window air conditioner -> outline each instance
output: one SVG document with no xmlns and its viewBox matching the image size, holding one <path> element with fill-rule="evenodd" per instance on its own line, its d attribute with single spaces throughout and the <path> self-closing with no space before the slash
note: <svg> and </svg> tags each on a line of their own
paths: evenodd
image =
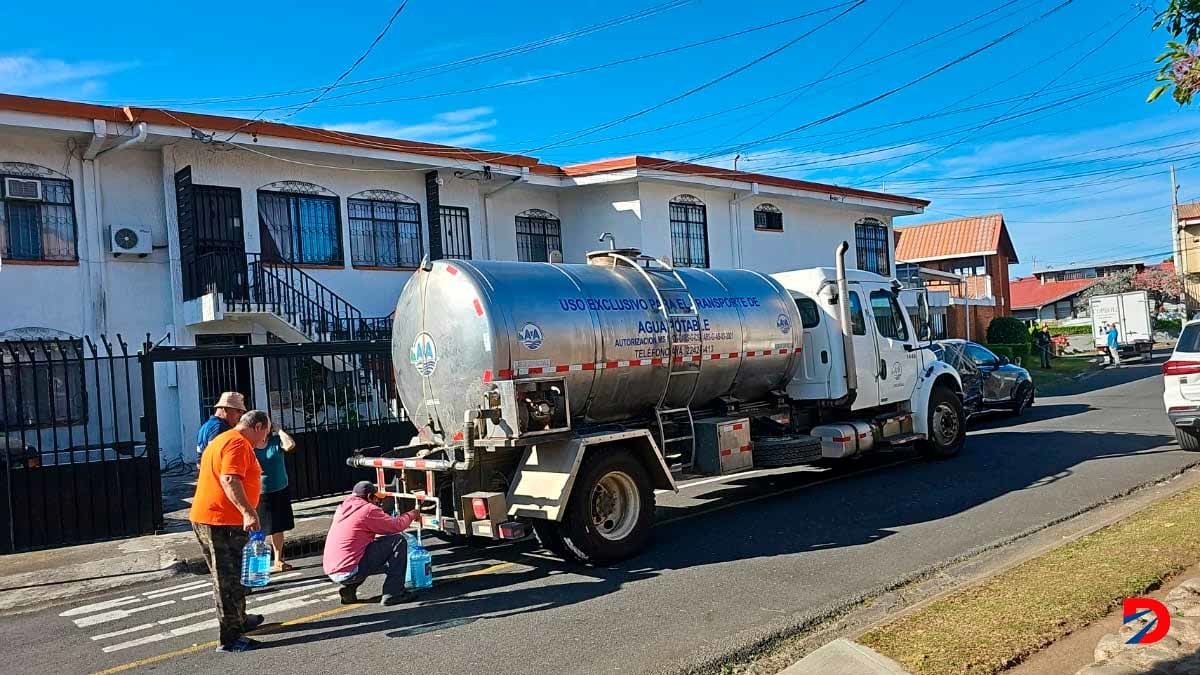
<svg viewBox="0 0 1200 675">
<path fill-rule="evenodd" d="M 40 201 L 43 197 L 42 184 L 41 180 L 6 177 L 4 180 L 4 196 L 10 199 L 35 200 Z"/>
</svg>

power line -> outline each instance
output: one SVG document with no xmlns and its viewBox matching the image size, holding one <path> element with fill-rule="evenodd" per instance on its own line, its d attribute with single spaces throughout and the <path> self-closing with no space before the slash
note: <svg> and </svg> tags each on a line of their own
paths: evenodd
<svg viewBox="0 0 1200 675">
<path fill-rule="evenodd" d="M 602 22 L 494 51 L 427 67 L 393 73 L 343 83 L 337 88 L 350 87 L 414 75 L 425 75 L 404 81 L 409 82 L 475 65 L 535 51 L 560 44 L 617 26 L 636 21 L 694 3 L 698 0 L 672 0 L 640 11 L 612 18 Z M 199 99 L 168 99 L 138 103 L 146 107 L 173 105 L 181 106 L 226 104 L 291 96 L 318 92 L 324 87 L 308 87 L 290 90 L 242 96 L 218 97 Z M 128 101 L 107 101 L 101 100 L 97 103 L 121 104 Z"/>
<path fill-rule="evenodd" d="M 1048 88 L 1111 42 L 1123 30 L 1147 10 L 1143 8 L 1135 13 L 1123 24 L 1106 38 L 1073 62 L 1068 67 L 1021 101 L 1015 104 L 1006 111 L 978 128 L 983 129 L 997 123 L 1004 116 L 1017 110 L 1026 102 L 1042 93 Z M 960 138 L 906 164 L 888 171 L 873 178 L 866 179 L 866 184 L 874 183 L 919 164 L 961 144 L 971 137 L 972 133 L 967 133 Z"/>
<path fill-rule="evenodd" d="M 1045 19 L 1071 4 L 1075 0 L 1065 0 L 1053 8 L 1034 19 L 996 38 L 925 73 L 914 79 L 836 112 L 776 134 L 744 143 L 729 149 L 724 153 L 709 153 L 686 161 L 692 162 L 719 154 L 727 154 L 775 140 L 829 122 L 876 103 L 904 90 L 910 88 L 985 52 L 1010 39 L 1036 23 Z"/>
</svg>

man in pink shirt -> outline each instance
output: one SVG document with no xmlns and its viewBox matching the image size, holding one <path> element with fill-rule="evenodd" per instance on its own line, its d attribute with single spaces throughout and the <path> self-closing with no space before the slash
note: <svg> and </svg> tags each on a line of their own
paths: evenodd
<svg viewBox="0 0 1200 675">
<path fill-rule="evenodd" d="M 411 599 L 413 594 L 404 589 L 407 563 L 407 543 L 403 533 L 419 515 L 417 509 L 392 518 L 380 506 L 376 486 L 368 481 L 359 481 L 336 511 L 325 543 L 323 557 L 323 570 L 331 580 L 342 585 L 340 590 L 341 602 L 348 605 L 357 602 L 357 589 L 369 575 L 385 573 L 381 604 L 387 606 L 403 603 Z"/>
</svg>

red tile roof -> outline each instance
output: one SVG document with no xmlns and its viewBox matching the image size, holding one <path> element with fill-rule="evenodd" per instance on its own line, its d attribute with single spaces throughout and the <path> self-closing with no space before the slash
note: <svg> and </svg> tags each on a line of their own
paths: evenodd
<svg viewBox="0 0 1200 675">
<path fill-rule="evenodd" d="M 643 156 L 632 156 L 560 167 L 541 163 L 535 157 L 337 131 L 258 120 L 126 106 L 107 106 L 5 94 L 0 94 L 0 110 L 123 123 L 144 122 L 166 126 L 201 129 L 228 133 L 253 134 L 353 147 L 387 150 L 437 157 L 529 168 L 531 173 L 555 177 L 576 177 L 634 168 L 659 170 L 678 174 L 703 176 L 826 193 L 830 195 L 864 198 L 900 203 L 921 208 L 928 206 L 929 200 L 787 178 Z"/>
<path fill-rule="evenodd" d="M 1151 270 L 1158 270 L 1173 274 L 1175 273 L 1175 266 L 1173 261 L 1169 260 L 1159 263 L 1146 265 L 1144 269 Z"/>
<path fill-rule="evenodd" d="M 1200 202 L 1193 202 L 1191 203 L 1179 204 L 1177 210 L 1177 216 L 1179 220 L 1188 220 L 1200 218 Z"/>
<path fill-rule="evenodd" d="M 1074 295 L 1090 287 L 1100 280 L 1096 278 L 1067 280 L 1063 281 L 1048 281 L 1044 283 L 1037 277 L 1030 276 L 1010 281 L 1009 290 L 1012 309 L 1037 309 Z"/>
<path fill-rule="evenodd" d="M 1008 234 L 1002 214 L 997 213 L 896 228 L 895 256 L 897 261 L 918 263 L 925 261 L 1004 253 L 1008 255 L 1010 264 L 1020 262 Z"/>
</svg>

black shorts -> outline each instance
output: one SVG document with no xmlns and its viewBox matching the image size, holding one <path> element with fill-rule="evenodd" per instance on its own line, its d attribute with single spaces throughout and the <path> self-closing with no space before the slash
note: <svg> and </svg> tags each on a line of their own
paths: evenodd
<svg viewBox="0 0 1200 675">
<path fill-rule="evenodd" d="M 262 532 L 267 535 L 283 532 L 294 529 L 295 524 L 290 499 L 290 490 L 286 487 L 277 491 L 261 494 L 257 510 Z"/>
</svg>

